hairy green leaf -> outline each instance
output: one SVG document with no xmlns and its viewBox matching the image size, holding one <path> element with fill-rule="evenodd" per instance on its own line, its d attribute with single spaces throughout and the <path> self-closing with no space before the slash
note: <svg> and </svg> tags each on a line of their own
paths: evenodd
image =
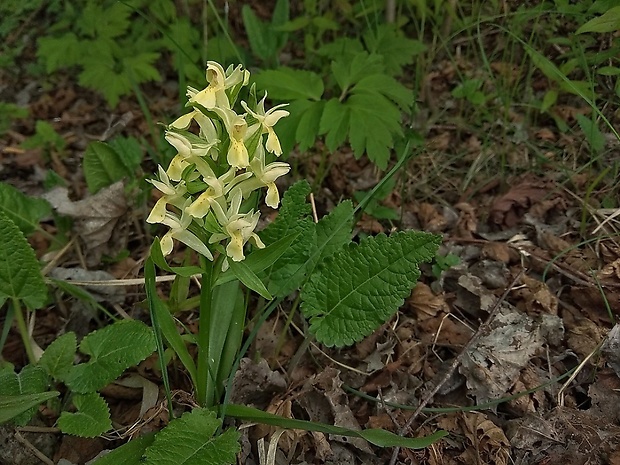
<svg viewBox="0 0 620 465">
<path fill-rule="evenodd" d="M 133 439 L 100 458 L 95 461 L 93 465 L 141 465 L 142 461 L 141 460 L 146 450 L 154 441 L 155 437 L 155 433 L 150 433 L 135 439 Z"/>
<path fill-rule="evenodd" d="M 90 192 L 94 195 L 101 189 L 110 185 L 126 177 L 130 177 L 134 174 L 125 164 L 120 154 L 112 147 L 104 142 L 94 141 L 89 144 L 84 154 L 83 165 L 85 178 Z"/>
<path fill-rule="evenodd" d="M 316 240 L 318 253 L 311 257 L 307 266 L 306 274 L 311 274 L 317 264 L 325 258 L 334 254 L 351 241 L 353 217 L 353 206 L 351 201 L 344 201 L 339 204 L 326 216 L 320 219 L 316 226 Z"/>
<path fill-rule="evenodd" d="M 31 365 L 26 365 L 18 375 L 9 367 L 0 370 L 0 396 L 12 396 L 35 395 L 45 394 L 48 388 L 48 378 L 43 369 L 39 367 Z M 37 397 L 31 397 L 15 398 L 18 402 L 15 409 L 13 409 L 11 417 L 16 424 L 20 425 L 24 425 L 30 420 L 37 410 L 38 403 L 32 403 Z M 25 407 L 30 401 L 30 407 Z M 21 413 L 16 411 L 21 409 Z"/>
<path fill-rule="evenodd" d="M 36 258 L 34 251 L 28 243 L 20 230 L 10 218 L 0 211 L 0 235 L 3 239 L 3 243 L 0 249 L 0 307 L 4 304 L 7 298 L 13 298 L 21 300 L 31 309 L 38 309 L 45 304 L 47 297 L 47 288 L 42 277 L 39 264 Z"/>
<path fill-rule="evenodd" d="M 112 428 L 109 408 L 105 400 L 97 393 L 89 393 L 85 394 L 75 394 L 73 397 L 73 403 L 77 409 L 77 413 L 62 412 L 57 422 L 57 424 L 63 433 L 88 438 L 99 436 Z"/>
<path fill-rule="evenodd" d="M 383 234 L 363 240 L 359 245 L 353 244 L 325 260 L 302 289 L 302 311 L 305 317 L 310 318 L 310 330 L 320 342 L 328 346 L 343 346 L 350 345 L 368 335 L 395 313 L 411 290 L 420 274 L 418 263 L 432 259 L 441 241 L 440 236 L 414 231 L 396 233 L 389 237 Z"/>
<path fill-rule="evenodd" d="M 0 211 L 12 220 L 23 233 L 27 236 L 39 227 L 39 221 L 44 217 L 51 213 L 51 208 L 48 202 L 42 199 L 33 198 L 25 195 L 17 189 L 6 183 L 0 182 Z"/>
<path fill-rule="evenodd" d="M 147 447 L 143 464 L 148 465 L 202 465 L 206 464 L 225 465 L 235 463 L 237 453 L 240 449 L 238 442 L 239 433 L 232 428 L 220 435 L 214 436 L 221 423 L 214 413 L 204 409 L 198 408 L 173 421 L 157 435 L 152 445 Z"/>
<path fill-rule="evenodd" d="M 59 395 L 60 393 L 56 391 L 50 391 L 33 394 L 7 395 L 0 394 L 0 423 L 4 423 L 19 416 L 23 413 L 31 409 L 36 409 L 36 407 L 42 403 Z M 30 414 L 27 415 L 30 419 Z"/>
<path fill-rule="evenodd" d="M 123 320 L 91 333 L 84 338 L 80 345 L 80 352 L 92 356 L 88 362 L 74 366 L 69 374 L 66 384 L 75 392 L 80 393 L 94 392 L 104 387 L 117 378 L 128 368 L 137 364 L 154 352 L 155 348 L 155 340 L 152 329 L 141 322 L 136 320 Z"/>
<path fill-rule="evenodd" d="M 46 349 L 39 360 L 38 364 L 53 378 L 62 381 L 66 378 L 72 368 L 77 348 L 76 334 L 72 332 L 68 332 L 55 339 Z"/>
<path fill-rule="evenodd" d="M 310 191 L 310 187 L 307 181 L 301 181 L 296 183 L 287 190 L 282 200 L 282 204 L 277 219 L 261 232 L 261 237 L 264 243 L 269 246 L 279 240 L 292 234 L 298 234 L 298 238 L 291 246 L 275 263 L 268 274 L 269 278 L 268 290 L 274 295 L 279 296 L 286 296 L 301 284 L 304 278 L 303 274 L 296 279 L 291 278 L 299 269 L 304 267 L 316 245 L 316 236 L 315 225 L 310 217 L 311 207 L 305 200 Z"/>
</svg>

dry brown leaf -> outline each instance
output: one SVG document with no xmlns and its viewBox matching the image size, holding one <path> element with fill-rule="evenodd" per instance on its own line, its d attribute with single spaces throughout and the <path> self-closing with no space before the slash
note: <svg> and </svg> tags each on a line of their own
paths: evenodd
<svg viewBox="0 0 620 465">
<path fill-rule="evenodd" d="M 76 202 L 70 200 L 68 196 L 68 189 L 61 187 L 57 187 L 43 196 L 59 214 L 74 218 L 74 229 L 82 240 L 90 254 L 90 261 L 98 263 L 102 253 L 106 252 L 115 255 L 110 250 L 120 249 L 124 246 L 119 239 L 113 245 L 111 239 L 114 233 L 118 232 L 119 220 L 126 214 L 127 208 L 123 182 L 119 181 L 109 187 L 102 189 L 96 194 Z"/>
<path fill-rule="evenodd" d="M 460 202 L 455 205 L 455 208 L 459 210 L 459 217 L 457 221 L 456 230 L 457 237 L 468 238 L 473 238 L 473 234 L 478 230 L 478 220 L 476 214 L 476 209 L 470 204 L 466 202 Z"/>
<path fill-rule="evenodd" d="M 481 252 L 481 257 L 486 258 L 507 264 L 510 262 L 511 256 L 510 251 L 510 247 L 506 243 L 502 242 L 488 242 L 483 245 Z"/>
<path fill-rule="evenodd" d="M 526 177 L 516 184 L 507 192 L 495 200 L 491 206 L 490 211 L 490 216 L 496 224 L 504 224 L 509 227 L 515 227 L 523 213 L 529 209 L 534 203 L 543 199 L 547 194 L 549 190 L 549 186 L 543 181 L 536 179 L 531 179 Z"/>
<path fill-rule="evenodd" d="M 443 296 L 434 294 L 430 287 L 424 283 L 418 282 L 412 292 L 407 302 L 411 307 L 415 316 L 418 320 L 422 320 L 434 317 L 439 313 L 448 311 L 448 306 Z"/>
<path fill-rule="evenodd" d="M 544 313 L 554 315 L 558 315 L 558 299 L 549 289 L 546 283 L 530 277 L 524 274 L 521 279 L 525 287 L 518 290 L 517 295 L 524 299 L 525 307 L 527 314 L 531 316 L 535 316 Z"/>
<path fill-rule="evenodd" d="M 481 413 L 467 412 L 463 412 L 459 423 L 462 425 L 463 432 L 474 447 L 475 452 L 477 456 L 483 458 L 484 463 L 499 465 L 505 465 L 509 462 L 510 454 L 510 443 L 502 429 L 489 420 L 487 416 Z M 472 449 L 466 449 L 465 454 L 472 453 Z M 464 463 L 477 463 L 475 461 Z"/>
</svg>

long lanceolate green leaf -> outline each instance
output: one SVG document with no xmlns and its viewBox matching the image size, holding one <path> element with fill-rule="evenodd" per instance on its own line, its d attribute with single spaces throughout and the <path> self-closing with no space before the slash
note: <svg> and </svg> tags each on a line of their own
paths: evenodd
<svg viewBox="0 0 620 465">
<path fill-rule="evenodd" d="M 406 438 L 382 429 L 370 429 L 358 431 L 346 428 L 308 421 L 285 418 L 248 406 L 230 404 L 226 406 L 226 415 L 232 417 L 246 421 L 275 426 L 290 429 L 299 429 L 309 431 L 315 431 L 324 433 L 350 437 L 357 437 L 362 438 L 375 445 L 381 447 L 404 447 L 414 449 L 418 449 L 427 447 L 448 434 L 443 431 L 438 431 L 429 436 L 417 438 Z"/>
<path fill-rule="evenodd" d="M 48 400 L 58 396 L 60 393 L 57 391 L 50 391 L 31 394 L 7 395 L 0 395 L 0 423 L 6 422 L 16 417 L 30 409 Z"/>
<path fill-rule="evenodd" d="M 441 241 L 441 236 L 414 231 L 396 233 L 389 237 L 383 234 L 365 239 L 359 245 L 353 244 L 328 258 L 302 289 L 302 312 L 310 321 L 310 331 L 316 335 L 317 340 L 328 346 L 341 346 L 350 345 L 368 335 L 388 319 L 402 304 L 420 275 L 418 263 L 432 260 Z"/>
</svg>

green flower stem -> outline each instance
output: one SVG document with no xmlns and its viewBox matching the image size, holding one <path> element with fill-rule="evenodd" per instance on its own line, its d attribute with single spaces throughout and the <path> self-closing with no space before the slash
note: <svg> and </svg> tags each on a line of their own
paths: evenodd
<svg viewBox="0 0 620 465">
<path fill-rule="evenodd" d="M 33 349 L 31 345 L 28 330 L 24 316 L 22 312 L 19 300 L 13 297 L 11 300 L 19 331 L 30 363 L 35 364 L 37 360 L 34 354 Z M 27 314 L 28 310 L 23 309 Z"/>
<path fill-rule="evenodd" d="M 202 407 L 209 407 L 213 405 L 213 385 L 210 360 L 209 341 L 211 332 L 212 308 L 212 286 L 213 264 L 207 261 L 206 257 L 200 256 L 201 266 L 204 270 L 201 281 L 200 309 L 199 318 L 198 349 L 196 399 Z"/>
</svg>

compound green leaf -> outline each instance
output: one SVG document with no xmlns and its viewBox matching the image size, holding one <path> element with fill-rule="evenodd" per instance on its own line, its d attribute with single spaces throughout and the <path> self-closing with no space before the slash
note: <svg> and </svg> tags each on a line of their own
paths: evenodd
<svg viewBox="0 0 620 465">
<path fill-rule="evenodd" d="M 365 52 L 361 52 L 353 56 L 352 61 L 336 61 L 332 62 L 331 67 L 334 76 L 341 89 L 345 90 L 354 84 L 360 81 L 365 76 L 379 73 L 383 73 L 384 69 L 383 60 L 382 56 L 375 54 L 369 54 Z"/>
<path fill-rule="evenodd" d="M 80 345 L 80 351 L 91 357 L 89 361 L 72 367 L 66 382 L 73 392 L 82 393 L 94 392 L 102 388 L 120 376 L 126 369 L 139 363 L 155 351 L 155 340 L 153 330 L 138 320 L 123 320 L 91 333 L 84 338 Z"/>
<path fill-rule="evenodd" d="M 384 74 L 372 74 L 364 77 L 356 84 L 352 91 L 353 93 L 364 94 L 380 93 L 398 105 L 401 109 L 406 111 L 410 109 L 414 102 L 414 95 L 412 90 L 408 89 L 393 78 Z"/>
<path fill-rule="evenodd" d="M 72 332 L 68 332 L 54 340 L 46 349 L 39 360 L 38 364 L 53 378 L 57 380 L 63 381 L 68 374 L 72 367 L 77 348 L 76 334 Z"/>
<path fill-rule="evenodd" d="M 341 102 L 336 98 L 331 98 L 326 104 L 320 122 L 319 132 L 326 135 L 325 141 L 328 148 L 332 152 L 336 150 L 346 139 L 348 132 L 350 116 L 350 108 Z"/>
<path fill-rule="evenodd" d="M 21 300 L 31 309 L 41 308 L 45 304 L 47 297 L 47 288 L 41 274 L 40 267 L 33 250 L 20 230 L 10 218 L 0 211 L 0 236 L 4 240 L 0 250 L 0 307 L 4 304 L 7 298 L 13 298 Z"/>
<path fill-rule="evenodd" d="M 109 408 L 105 400 L 97 393 L 89 393 L 87 394 L 75 394 L 73 398 L 73 403 L 78 411 L 74 413 L 66 412 L 62 412 L 57 422 L 57 424 L 63 433 L 89 438 L 99 436 L 112 428 Z"/>
<path fill-rule="evenodd" d="M 269 70 L 263 71 L 256 75 L 254 80 L 259 88 L 266 89 L 270 97 L 279 100 L 296 100 L 303 99 L 319 101 L 324 91 L 323 81 L 318 74 L 308 71 L 300 70 L 284 67 L 274 70 Z"/>
<path fill-rule="evenodd" d="M 146 449 L 144 465 L 228 465 L 236 462 L 236 455 L 240 448 L 238 443 L 239 433 L 232 428 L 220 435 L 214 436 L 221 423 L 216 417 L 215 413 L 205 409 L 198 408 L 173 421 L 155 437 L 153 444 Z"/>
<path fill-rule="evenodd" d="M 408 64 L 412 64 L 416 56 L 426 51 L 427 47 L 422 41 L 406 38 L 395 25 L 384 24 L 377 27 L 376 31 L 368 31 L 364 36 L 364 41 L 368 50 L 373 53 L 383 56 L 386 72 L 392 75 L 397 75 L 401 74 L 403 66 Z"/>
<path fill-rule="evenodd" d="M 321 101 L 317 102 L 312 102 L 303 113 L 296 128 L 295 137 L 296 140 L 299 144 L 299 151 L 304 152 L 315 145 L 319 132 L 320 122 L 324 107 L 324 102 Z"/>
<path fill-rule="evenodd" d="M 393 315 L 403 303 L 420 274 L 418 266 L 420 262 L 432 260 L 441 241 L 440 236 L 414 231 L 395 233 L 389 237 L 382 234 L 363 240 L 359 245 L 352 244 L 324 261 L 302 289 L 302 311 L 305 317 L 310 319 L 310 331 L 316 336 L 317 340 L 328 346 L 343 346 L 350 345 L 368 335 Z"/>
<path fill-rule="evenodd" d="M 8 184 L 0 182 L 0 211 L 12 220 L 23 233 L 27 236 L 39 227 L 39 221 L 44 217 L 51 213 L 51 208 L 48 202 L 42 199 L 33 198 L 25 195 L 14 187 Z"/>
</svg>

